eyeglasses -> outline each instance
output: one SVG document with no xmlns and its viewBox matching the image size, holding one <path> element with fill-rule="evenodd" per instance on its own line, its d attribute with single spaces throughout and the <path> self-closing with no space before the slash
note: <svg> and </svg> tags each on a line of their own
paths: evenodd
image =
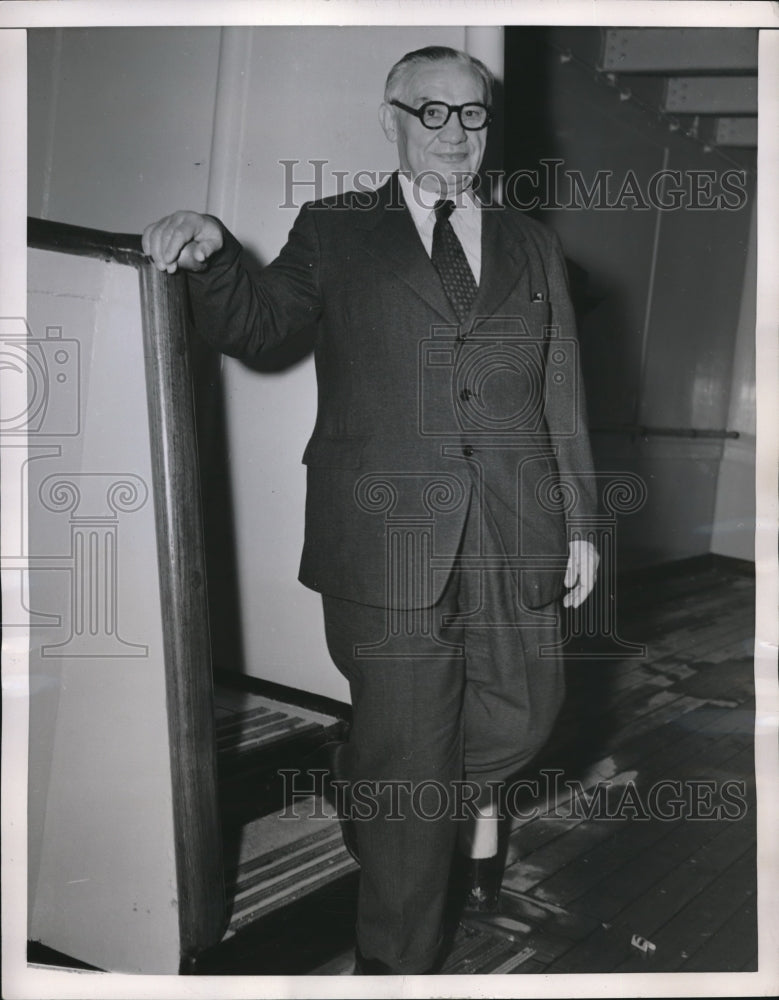
<svg viewBox="0 0 779 1000">
<path fill-rule="evenodd" d="M 425 103 L 418 108 L 411 107 L 397 100 L 391 100 L 389 103 L 402 109 L 418 118 L 424 127 L 433 130 L 442 129 L 449 120 L 453 112 L 457 112 L 458 118 L 462 128 L 468 131 L 476 131 L 484 128 L 492 121 L 492 113 L 490 109 L 481 103 L 468 103 L 458 106 L 450 105 L 444 102 L 432 101 Z"/>
</svg>

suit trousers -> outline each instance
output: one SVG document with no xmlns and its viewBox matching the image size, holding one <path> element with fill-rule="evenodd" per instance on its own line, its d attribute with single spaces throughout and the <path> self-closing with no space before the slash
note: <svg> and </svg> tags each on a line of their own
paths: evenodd
<svg viewBox="0 0 779 1000">
<path fill-rule="evenodd" d="M 341 764 L 353 791 L 352 805 L 361 863 L 356 942 L 365 959 L 378 959 L 400 973 L 424 972 L 434 964 L 440 948 L 448 882 L 460 821 L 469 815 L 466 803 L 483 787 L 500 783 L 527 765 L 546 742 L 565 695 L 562 657 L 553 648 L 561 639 L 559 603 L 530 611 L 519 606 L 516 570 L 494 568 L 495 558 L 504 551 L 500 536 L 487 517 L 478 540 L 481 554 L 490 556 L 490 569 L 455 568 L 434 608 L 397 612 L 323 595 L 326 640 L 333 661 L 349 682 L 354 719 Z M 472 549 L 467 536 L 477 531 L 473 514 L 466 524 L 463 551 Z"/>
</svg>

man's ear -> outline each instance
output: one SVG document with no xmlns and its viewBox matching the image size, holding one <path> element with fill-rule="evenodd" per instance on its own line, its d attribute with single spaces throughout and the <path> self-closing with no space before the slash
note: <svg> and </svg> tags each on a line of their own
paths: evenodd
<svg viewBox="0 0 779 1000">
<path fill-rule="evenodd" d="M 380 105 L 379 112 L 379 121 L 386 137 L 391 142 L 396 142 L 397 136 L 395 109 L 385 102 Z"/>
</svg>

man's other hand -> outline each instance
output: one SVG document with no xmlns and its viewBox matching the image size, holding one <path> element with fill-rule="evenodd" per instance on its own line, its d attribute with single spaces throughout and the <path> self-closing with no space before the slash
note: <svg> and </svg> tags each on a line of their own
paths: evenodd
<svg viewBox="0 0 779 1000">
<path fill-rule="evenodd" d="M 573 540 L 569 546 L 569 555 L 564 583 L 569 592 L 563 597 L 563 606 L 577 608 L 586 600 L 594 586 L 600 559 L 599 555 L 592 543 L 582 540 Z"/>
<path fill-rule="evenodd" d="M 220 225 L 215 218 L 190 211 L 178 211 L 146 227 L 142 236 L 143 251 L 159 270 L 173 273 L 179 269 L 196 272 L 204 270 L 210 257 L 223 246 L 223 237 Z"/>
</svg>

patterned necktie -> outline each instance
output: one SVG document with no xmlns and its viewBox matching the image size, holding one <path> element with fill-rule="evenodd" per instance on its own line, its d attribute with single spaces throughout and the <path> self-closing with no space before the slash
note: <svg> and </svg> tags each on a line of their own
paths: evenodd
<svg viewBox="0 0 779 1000">
<path fill-rule="evenodd" d="M 431 259 L 439 274 L 446 294 L 461 321 L 466 318 L 477 292 L 478 287 L 462 246 L 448 219 L 455 208 L 454 201 L 441 199 L 433 206 L 436 218 L 433 234 Z"/>
</svg>

